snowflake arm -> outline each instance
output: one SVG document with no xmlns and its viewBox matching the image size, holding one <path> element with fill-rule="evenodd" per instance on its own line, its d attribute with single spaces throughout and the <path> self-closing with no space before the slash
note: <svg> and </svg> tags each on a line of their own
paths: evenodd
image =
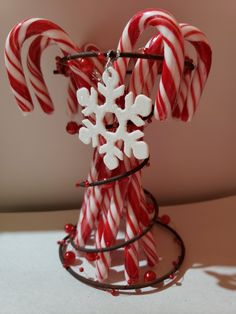
<svg viewBox="0 0 236 314">
<path fill-rule="evenodd" d="M 145 123 L 143 119 L 140 117 L 145 117 L 149 115 L 151 111 L 152 107 L 152 104 L 151 99 L 144 95 L 138 95 L 134 101 L 134 96 L 132 92 L 131 92 L 125 96 L 125 108 L 123 111 L 124 117 L 128 120 L 132 121 L 135 125 L 139 127 L 144 125 Z"/>
<path fill-rule="evenodd" d="M 77 90 L 77 98 L 80 105 L 85 108 L 82 111 L 82 113 L 86 116 L 88 116 L 95 112 L 98 104 L 98 96 L 96 91 L 92 86 L 89 95 L 89 90 L 86 88 L 81 88 Z"/>
<path fill-rule="evenodd" d="M 91 123 L 91 121 L 87 119 L 86 119 L 81 122 L 84 124 L 84 127 L 81 127 L 79 133 L 79 139 L 85 144 L 90 144 L 91 140 L 92 142 L 92 146 L 94 147 L 98 146 L 99 143 L 98 138 L 99 133 L 98 130 L 99 129 L 97 124 L 95 124 Z"/>
</svg>

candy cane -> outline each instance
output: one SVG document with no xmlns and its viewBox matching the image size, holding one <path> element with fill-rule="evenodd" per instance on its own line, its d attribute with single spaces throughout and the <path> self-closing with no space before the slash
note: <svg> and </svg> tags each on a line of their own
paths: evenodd
<svg viewBox="0 0 236 314">
<path fill-rule="evenodd" d="M 75 240 L 76 244 L 83 247 L 86 243 L 95 225 L 96 219 L 99 214 L 100 204 L 102 200 L 102 195 L 100 187 L 88 187 L 84 199 L 80 216 L 77 226 L 77 236 Z M 93 181 L 97 181 L 99 177 L 99 170 L 103 169 L 102 164 L 102 157 L 95 148 L 93 160 L 88 178 L 89 182 Z"/>
<path fill-rule="evenodd" d="M 43 36 L 48 38 L 57 44 L 64 55 L 72 54 L 78 52 L 79 48 L 73 43 L 65 32 L 57 25 L 45 19 L 33 18 L 35 19 L 28 19 L 20 23 L 12 29 L 7 38 L 5 52 L 5 59 L 9 80 L 14 94 L 18 104 L 23 111 L 28 112 L 34 109 L 31 97 L 28 90 L 22 65 L 21 56 L 21 49 L 24 42 L 33 35 L 41 34 Z M 73 67 L 77 67 L 76 78 L 82 86 L 88 86 L 88 80 L 87 75 L 83 73 L 82 75 L 78 68 L 76 60 L 70 63 Z M 52 110 L 51 103 L 46 107 L 49 112 Z"/>
<path fill-rule="evenodd" d="M 139 192 L 138 198 L 139 200 L 138 202 L 140 207 L 139 212 L 140 210 L 139 219 L 139 226 L 142 231 L 145 228 L 149 225 L 151 219 L 153 219 L 153 214 L 154 216 L 155 212 L 154 210 L 152 214 L 148 212 L 146 199 L 141 183 L 141 171 L 139 171 L 132 175 L 132 180 L 131 182 L 133 186 L 133 190 L 137 192 L 138 190 Z M 156 250 L 156 247 L 152 232 L 151 230 L 150 232 L 146 233 L 141 239 L 141 243 L 144 251 L 147 257 L 148 263 L 150 266 L 154 266 L 159 260 Z M 138 163 L 136 159 L 135 158 L 131 158 L 130 162 L 132 165 L 132 167 L 137 167 Z"/>
<path fill-rule="evenodd" d="M 141 172 L 139 171 L 132 175 L 130 178 L 129 192 L 127 193 L 128 203 L 126 214 L 126 234 L 125 239 L 129 240 L 136 236 L 150 223 L 150 219 L 153 215 L 149 214 L 147 210 L 147 206 L 142 186 L 141 185 Z M 137 280 L 139 275 L 139 267 L 138 256 L 139 246 L 137 241 L 129 246 L 125 247 L 125 277 L 128 283 L 131 282 L 131 283 Z M 159 260 L 158 256 L 156 252 L 155 242 L 152 234 L 153 233 L 149 232 L 143 236 L 140 241 L 142 245 L 144 251 L 147 257 L 148 263 L 150 266 L 154 266 Z M 133 156 L 130 160 L 126 159 L 125 164 L 127 170 L 139 166 L 137 161 Z"/>
<path fill-rule="evenodd" d="M 72 115 L 78 112 L 78 102 L 76 97 L 77 87 L 76 89 L 76 84 L 73 78 L 74 77 L 70 77 L 68 81 L 67 93 L 67 97 L 68 113 L 69 115 L 73 114 Z"/>
<path fill-rule="evenodd" d="M 77 47 L 71 40 L 67 34 L 57 25 L 47 20 L 38 18 L 32 18 L 23 21 L 14 27 L 7 37 L 5 51 L 5 61 L 8 75 L 9 79 L 12 89 L 14 95 L 19 106 L 23 111 L 28 112 L 33 110 L 33 105 L 32 101 L 27 85 L 23 69 L 21 57 L 21 51 L 23 44 L 26 40 L 34 35 L 38 35 L 40 34 L 54 41 L 59 47 L 63 53 L 65 55 L 78 52 L 79 49 Z"/>
<path fill-rule="evenodd" d="M 165 11 L 159 10 L 144 10 L 135 15 L 128 23 L 125 28 L 119 43 L 118 48 L 121 51 L 133 51 L 135 45 L 140 35 L 148 26 L 155 26 L 162 36 L 163 40 L 164 54 L 163 69 L 155 104 L 154 113 L 156 118 L 161 120 L 170 116 L 175 103 L 182 75 L 184 63 L 184 51 L 183 38 L 178 24 L 172 15 L 171 15 Z M 123 58 L 119 58 L 115 65 L 119 73 L 121 83 L 123 82 L 128 65 L 128 60 Z"/>
<path fill-rule="evenodd" d="M 37 36 L 31 44 L 28 51 L 27 60 L 27 64 L 29 72 L 29 78 L 32 85 L 33 90 L 42 108 L 47 114 L 55 110 L 42 74 L 41 67 L 41 60 L 43 51 L 50 45 L 55 45 L 54 41 L 46 37 L 42 36 Z M 66 76 L 69 76 L 68 83 L 67 103 L 68 105 L 68 114 L 71 115 L 76 114 L 78 110 L 78 102 L 76 96 L 77 87 L 74 78 L 69 71 Z M 102 72 L 103 66 L 102 62 L 96 58 L 92 58 L 92 61 L 97 72 L 100 73 Z M 92 48 L 94 51 L 98 49 L 98 47 L 92 44 L 87 44 L 82 47 L 82 51 L 90 51 Z"/>
<path fill-rule="evenodd" d="M 203 33 L 197 28 L 188 24 L 180 24 L 181 29 L 184 39 L 189 42 L 193 45 L 197 53 L 197 64 L 193 73 L 190 86 L 189 86 L 185 103 L 181 113 L 181 119 L 184 121 L 191 121 L 192 117 L 195 112 L 208 77 L 211 66 L 212 56 L 212 52 L 206 37 L 204 33 Z M 189 81 L 189 78 L 186 79 Z"/>
<path fill-rule="evenodd" d="M 96 71 L 101 75 L 103 72 L 104 71 L 105 59 L 103 60 L 101 60 L 96 57 L 90 59 L 93 61 L 95 68 Z M 87 43 L 83 45 L 82 48 L 83 51 L 90 51 L 99 52 L 102 50 L 98 46 L 92 43 Z"/>
<path fill-rule="evenodd" d="M 49 46 L 54 43 L 50 38 L 41 36 L 37 36 L 31 44 L 28 51 L 27 60 L 27 65 L 29 72 L 29 78 L 36 97 L 43 111 L 47 113 L 51 113 L 54 109 L 54 107 L 50 96 L 44 80 L 42 76 L 41 67 L 40 60 L 41 62 L 41 55 L 42 51 L 46 49 Z"/>
<path fill-rule="evenodd" d="M 50 112 L 54 109 L 48 90 L 42 75 L 41 66 L 40 62 L 42 53 L 49 45 L 55 44 L 55 42 L 49 39 L 42 36 L 38 36 L 31 44 L 28 53 L 27 59 L 27 63 L 29 71 L 29 77 L 35 94 L 41 106 L 46 113 L 49 106 L 50 108 Z M 76 96 L 77 86 L 76 82 L 73 76 L 69 71 L 66 76 L 69 76 L 68 85 L 67 103 L 68 105 L 68 114 L 71 115 L 76 114 L 78 110 L 78 102 Z M 93 62 L 97 73 L 101 74 L 103 67 L 102 62 L 96 58 L 92 58 L 91 62 Z M 86 51 L 90 49 L 98 49 L 95 45 L 87 44 L 82 47 L 82 51 Z M 47 96 L 49 104 L 45 106 L 45 97 Z M 92 84 L 92 81 L 89 83 Z"/>
<path fill-rule="evenodd" d="M 145 218 L 145 222 L 149 225 L 150 219 L 146 206 L 145 199 L 141 183 L 140 171 L 131 176 L 131 181 L 130 185 L 132 190 L 129 194 L 129 204 L 127 212 L 127 219 L 126 238 L 127 240 L 137 235 L 146 226 L 142 220 Z M 161 63 L 153 60 L 138 59 L 136 63 L 131 78 L 130 89 L 135 95 L 145 92 L 147 96 L 151 97 L 151 93 L 153 86 L 161 67 Z M 125 276 L 127 281 L 134 281 L 138 279 L 138 242 L 125 248 Z M 156 252 L 155 243 L 152 233 L 150 232 L 141 237 L 141 243 L 148 260 L 149 265 L 154 266 L 158 260 L 158 256 Z M 157 54 L 161 54 L 163 51 L 162 37 L 159 35 L 151 38 L 151 40 L 146 44 L 145 48 L 148 49 L 148 53 Z M 126 165 L 127 169 L 133 168 L 138 165 L 134 158 L 130 158 L 129 165 Z"/>
<path fill-rule="evenodd" d="M 101 238 L 101 247 L 108 247 L 114 244 L 116 239 L 120 224 L 121 217 L 123 213 L 124 204 L 126 197 L 127 189 L 129 185 L 129 179 L 122 179 L 124 180 L 116 181 L 109 190 L 108 193 L 110 193 L 110 203 L 107 211 L 106 220 L 103 227 L 103 232 Z M 99 258 L 96 264 L 97 272 L 97 276 L 98 280 L 105 280 L 108 276 L 109 270 L 111 263 L 111 252 L 103 252 L 99 254 Z M 124 171 L 123 163 L 122 165 L 121 163 L 119 168 L 113 171 L 112 176 L 116 175 Z"/>
<path fill-rule="evenodd" d="M 34 92 L 44 112 L 51 113 L 54 109 L 53 103 L 49 94 L 49 92 L 42 74 L 41 66 L 41 62 L 42 54 L 46 48 L 47 48 L 51 45 L 55 45 L 55 43 L 52 39 L 42 36 L 37 36 L 32 42 L 29 48 L 27 58 L 27 65 L 29 72 L 29 79 L 31 83 Z M 76 97 L 76 89 L 74 81 L 72 77 L 69 78 L 68 87 L 67 101 L 68 107 L 68 113 L 73 114 L 77 113 L 78 107 L 78 103 Z"/>
<path fill-rule="evenodd" d="M 136 95 L 142 93 L 151 98 L 151 93 L 159 72 L 162 66 L 162 62 L 158 60 L 154 60 L 138 59 L 135 65 L 131 76 L 129 89 Z M 163 54 L 163 45 L 162 36 L 158 35 L 154 35 L 145 46 L 145 52 L 152 54 Z"/>
</svg>

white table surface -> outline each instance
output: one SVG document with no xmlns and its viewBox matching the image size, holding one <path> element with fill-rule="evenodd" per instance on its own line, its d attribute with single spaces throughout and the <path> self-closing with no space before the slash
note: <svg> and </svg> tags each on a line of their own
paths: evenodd
<svg viewBox="0 0 236 314">
<path fill-rule="evenodd" d="M 181 271 L 180 285 L 173 285 L 169 288 L 158 292 L 138 295 L 132 294 L 121 294 L 115 297 L 106 292 L 91 288 L 77 281 L 62 268 L 59 262 L 56 241 L 64 236 L 63 227 L 64 223 L 77 221 L 78 210 L 32 213 L 0 213 L 0 314 L 74 314 L 99 313 L 103 314 L 128 313 L 168 313 L 215 314 L 222 313 L 227 314 L 236 313 L 236 227 L 236 196 L 207 202 L 166 207 L 161 208 L 161 213 L 167 213 L 171 216 L 174 226 L 184 239 L 187 251 L 186 259 Z"/>
</svg>

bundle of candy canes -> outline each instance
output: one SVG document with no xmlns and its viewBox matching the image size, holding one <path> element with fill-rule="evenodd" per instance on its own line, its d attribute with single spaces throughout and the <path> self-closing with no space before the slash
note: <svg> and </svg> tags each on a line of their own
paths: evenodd
<svg viewBox="0 0 236 314">
<path fill-rule="evenodd" d="M 152 9 L 139 12 L 133 16 L 124 29 L 117 48 L 121 52 L 133 52 L 138 51 L 137 43 L 143 31 L 150 27 L 155 29 L 156 33 L 147 43 L 142 52 L 149 54 L 163 54 L 163 61 L 158 61 L 151 59 L 136 59 L 133 65 L 131 76 L 126 86 L 126 94 L 131 91 L 135 97 L 141 94 L 151 97 L 155 84 L 159 79 L 153 108 L 155 119 L 162 120 L 171 117 L 185 121 L 190 121 L 196 109 L 210 70 L 211 62 L 211 50 L 205 35 L 197 28 L 188 24 L 179 24 L 169 12 L 158 9 Z M 136 236 L 148 225 L 154 214 L 154 210 L 146 198 L 141 182 L 141 170 L 126 178 L 106 185 L 90 186 L 91 182 L 110 178 L 134 168 L 141 163 L 132 153 L 128 158 L 124 153 L 116 169 L 109 169 L 105 164 L 98 145 L 94 151 L 91 168 L 86 183 L 87 187 L 85 192 L 74 241 L 79 246 L 85 246 L 94 231 L 96 248 L 105 248 L 115 244 L 121 220 L 124 216 L 126 221 L 125 240 L 129 240 Z M 57 45 L 64 57 L 75 54 L 85 50 L 98 51 L 97 47 L 93 45 L 86 45 L 80 48 L 72 41 L 65 31 L 55 24 L 47 20 L 39 18 L 30 18 L 16 25 L 9 34 L 6 42 L 5 59 L 8 76 L 13 93 L 20 108 L 25 112 L 31 112 L 34 106 L 28 89 L 22 64 L 21 53 L 22 47 L 26 40 L 36 35 L 29 48 L 27 58 L 27 64 L 30 82 L 34 93 L 43 111 L 48 114 L 54 111 L 54 107 L 42 74 L 41 65 L 41 58 L 45 49 L 51 45 Z M 78 89 L 84 88 L 98 90 L 98 81 L 102 75 L 107 60 L 99 52 L 97 57 L 72 59 L 63 64 L 60 63 L 60 58 L 56 58 L 58 71 L 68 77 L 68 90 L 67 105 L 69 113 L 73 116 L 79 109 L 76 93 Z M 128 283 L 133 283 L 139 279 L 139 260 L 140 248 L 144 250 L 149 266 L 155 265 L 159 260 L 152 232 L 148 231 L 139 241 L 134 242 L 124 248 L 124 263 L 125 277 Z M 102 281 L 107 278 L 112 261 L 110 251 L 97 253 L 95 262 L 97 280 Z M 120 57 L 113 61 L 113 66 L 119 77 L 119 85 L 124 84 L 130 62 L 128 58 Z M 196 60 L 193 72 L 184 66 L 185 59 L 191 60 L 186 51 L 186 43 L 190 43 L 196 56 Z M 114 115 L 106 113 L 104 124 L 114 124 Z M 69 132 L 75 133 L 80 129 L 75 127 L 76 123 L 72 122 L 68 124 Z M 103 99 L 99 93 L 98 102 L 102 103 Z M 89 119 L 94 120 L 93 113 Z"/>
</svg>

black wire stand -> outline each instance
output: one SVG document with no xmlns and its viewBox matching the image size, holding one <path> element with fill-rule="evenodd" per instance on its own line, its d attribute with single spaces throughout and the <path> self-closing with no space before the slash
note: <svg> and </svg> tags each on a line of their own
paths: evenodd
<svg viewBox="0 0 236 314">
<path fill-rule="evenodd" d="M 124 241 L 118 244 L 107 247 L 101 248 L 90 248 L 78 246 L 74 243 L 73 236 L 68 235 L 61 241 L 59 241 L 59 254 L 60 260 L 65 269 L 75 278 L 83 283 L 92 287 L 110 291 L 115 290 L 135 290 L 157 285 L 164 282 L 166 280 L 174 280 L 176 276 L 177 272 L 180 268 L 184 260 L 185 254 L 185 248 L 184 243 L 182 239 L 178 233 L 171 227 L 168 224 L 161 222 L 160 218 L 158 218 L 159 211 L 159 207 L 154 197 L 151 193 L 146 190 L 144 190 L 146 196 L 151 202 L 154 208 L 154 212 L 153 217 L 150 221 L 149 225 L 144 228 L 138 235 L 127 241 Z M 73 267 L 64 264 L 64 255 L 66 251 L 69 244 L 73 247 L 76 251 L 84 253 L 93 253 L 95 254 L 103 252 L 110 252 L 124 248 L 128 245 L 132 243 L 141 239 L 147 232 L 151 231 L 155 227 L 162 228 L 173 236 L 179 248 L 179 253 L 174 264 L 173 264 L 171 269 L 161 276 L 152 281 L 138 283 L 132 284 L 114 284 L 99 282 L 94 279 L 87 278 L 74 270 Z M 103 184 L 107 184 L 113 182 L 117 180 L 121 180 L 129 176 L 142 169 L 148 163 L 149 159 L 145 159 L 140 165 L 133 169 L 129 171 L 118 176 L 115 176 L 108 179 L 102 181 L 90 182 L 86 182 L 84 181 L 80 183 L 80 187 L 86 187 L 99 185 Z"/>
<path fill-rule="evenodd" d="M 185 246 L 181 237 L 168 223 L 162 222 L 159 216 L 159 208 L 156 200 L 152 194 L 146 190 L 144 190 L 146 196 L 152 204 L 154 213 L 149 225 L 144 228 L 138 235 L 128 241 L 124 241 L 118 244 L 102 248 L 92 248 L 77 246 L 74 241 L 72 235 L 67 235 L 63 240 L 59 241 L 59 254 L 60 260 L 65 269 L 75 278 L 81 282 L 92 287 L 108 291 L 136 290 L 148 287 L 154 287 L 168 280 L 175 280 L 177 274 L 185 258 Z M 151 231 L 154 227 L 162 229 L 173 237 L 178 247 L 179 252 L 171 268 L 162 275 L 154 280 L 146 282 L 145 281 L 128 284 L 116 284 L 103 282 L 99 282 L 95 279 L 92 279 L 82 275 L 77 272 L 69 265 L 65 265 L 64 256 L 68 246 L 71 245 L 76 252 L 85 253 L 93 253 L 110 252 L 123 249 L 130 244 L 141 239 L 147 232 Z M 163 55 L 157 55 L 145 53 L 141 53 L 121 52 L 112 50 L 105 52 L 92 51 L 80 52 L 74 55 L 69 55 L 62 58 L 57 57 L 57 70 L 54 71 L 54 74 L 67 74 L 67 61 L 82 58 L 100 57 L 102 56 L 109 61 L 113 61 L 121 57 L 124 58 L 137 58 L 157 60 L 163 60 Z M 119 175 L 106 179 L 94 182 L 89 182 L 86 180 L 76 184 L 76 186 L 89 188 L 89 187 L 109 184 L 133 175 L 136 172 L 140 170 L 149 163 L 149 157 L 140 163 L 137 167 Z M 194 65 L 191 59 L 185 59 L 185 68 L 190 71 L 194 70 Z M 117 127 L 115 125 L 107 125 L 106 128 L 108 129 Z M 145 119 L 149 119 L 154 114 L 152 113 Z"/>
</svg>

